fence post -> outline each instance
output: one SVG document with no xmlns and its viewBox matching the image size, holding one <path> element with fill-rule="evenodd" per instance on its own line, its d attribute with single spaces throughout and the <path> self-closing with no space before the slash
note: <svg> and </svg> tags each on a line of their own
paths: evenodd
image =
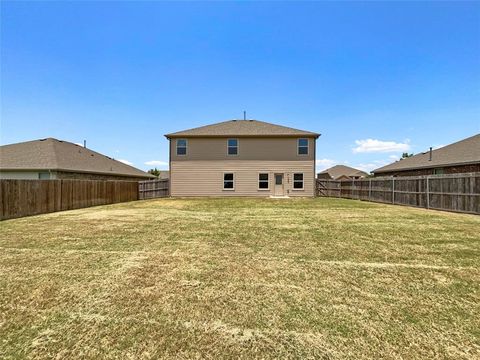
<svg viewBox="0 0 480 360">
<path fill-rule="evenodd" d="M 396 203 L 395 202 L 395 179 L 396 178 L 392 177 L 392 204 Z"/>
<path fill-rule="evenodd" d="M 426 208 L 429 209 L 429 177 L 427 174 L 426 181 Z"/>
<path fill-rule="evenodd" d="M 368 198 L 370 201 L 371 197 L 371 181 L 373 180 L 369 179 L 369 189 Z"/>
</svg>

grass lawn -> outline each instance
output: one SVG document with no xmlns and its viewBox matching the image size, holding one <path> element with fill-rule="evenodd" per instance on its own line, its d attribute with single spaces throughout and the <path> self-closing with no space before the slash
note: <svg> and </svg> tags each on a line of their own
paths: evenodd
<svg viewBox="0 0 480 360">
<path fill-rule="evenodd" d="M 290 200 L 226 199 L 161 199 L 98 207 L 5 221 L 0 224 L 0 358 L 118 358 L 137 359 L 160 358 L 323 358 L 327 359 L 412 358 L 480 358 L 480 216 L 457 214 L 339 199 Z"/>
</svg>

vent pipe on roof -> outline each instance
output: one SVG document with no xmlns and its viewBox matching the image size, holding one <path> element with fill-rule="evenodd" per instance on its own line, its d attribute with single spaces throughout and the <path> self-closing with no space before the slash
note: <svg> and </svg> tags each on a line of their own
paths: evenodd
<svg viewBox="0 0 480 360">
<path fill-rule="evenodd" d="M 86 148 L 86 140 L 84 140 L 84 144 L 83 147 Z"/>
<path fill-rule="evenodd" d="M 432 147 L 430 147 L 429 154 L 429 161 L 432 161 Z"/>
<path fill-rule="evenodd" d="M 244 120 L 246 120 L 246 111 L 242 112 L 244 113 Z"/>
</svg>

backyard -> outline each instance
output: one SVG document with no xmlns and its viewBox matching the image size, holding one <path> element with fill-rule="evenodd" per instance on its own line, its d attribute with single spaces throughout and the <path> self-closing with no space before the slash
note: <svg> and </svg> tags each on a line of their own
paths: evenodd
<svg viewBox="0 0 480 360">
<path fill-rule="evenodd" d="M 178 358 L 323 358 L 327 359 L 408 358 L 480 358 L 480 216 L 450 213 L 332 198 L 290 200 L 254 199 L 164 199 L 141 201 L 62 212 L 0 222 L 0 358 Z"/>
</svg>

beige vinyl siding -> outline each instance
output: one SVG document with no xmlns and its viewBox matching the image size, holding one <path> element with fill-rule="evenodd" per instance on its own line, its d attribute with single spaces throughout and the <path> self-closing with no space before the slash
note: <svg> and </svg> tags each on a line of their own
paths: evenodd
<svg viewBox="0 0 480 360">
<path fill-rule="evenodd" d="M 187 138 L 187 155 L 180 156 L 176 155 L 176 139 L 172 139 L 170 145 L 171 161 L 178 161 L 205 160 L 229 160 L 233 157 L 237 160 L 271 160 L 280 161 L 309 160 L 313 161 L 314 157 L 314 149 L 315 137 L 308 138 L 309 142 L 309 151 L 308 155 L 298 155 L 297 144 L 298 139 L 308 137 L 270 138 L 258 138 L 251 137 L 247 138 L 237 137 L 224 137 L 220 138 Z M 238 139 L 238 155 L 227 155 L 227 139 Z"/>
<path fill-rule="evenodd" d="M 313 160 L 280 161 L 262 160 L 253 161 L 237 160 L 213 161 L 209 160 L 205 161 L 171 161 L 171 195 L 179 197 L 198 196 L 273 196 L 274 173 L 284 173 L 285 195 L 292 197 L 299 196 L 314 196 L 314 164 Z M 223 190 L 223 173 L 234 173 L 235 190 Z M 293 190 L 293 173 L 304 173 L 304 190 Z M 259 173 L 269 173 L 269 190 L 258 190 L 258 177 Z"/>
</svg>

